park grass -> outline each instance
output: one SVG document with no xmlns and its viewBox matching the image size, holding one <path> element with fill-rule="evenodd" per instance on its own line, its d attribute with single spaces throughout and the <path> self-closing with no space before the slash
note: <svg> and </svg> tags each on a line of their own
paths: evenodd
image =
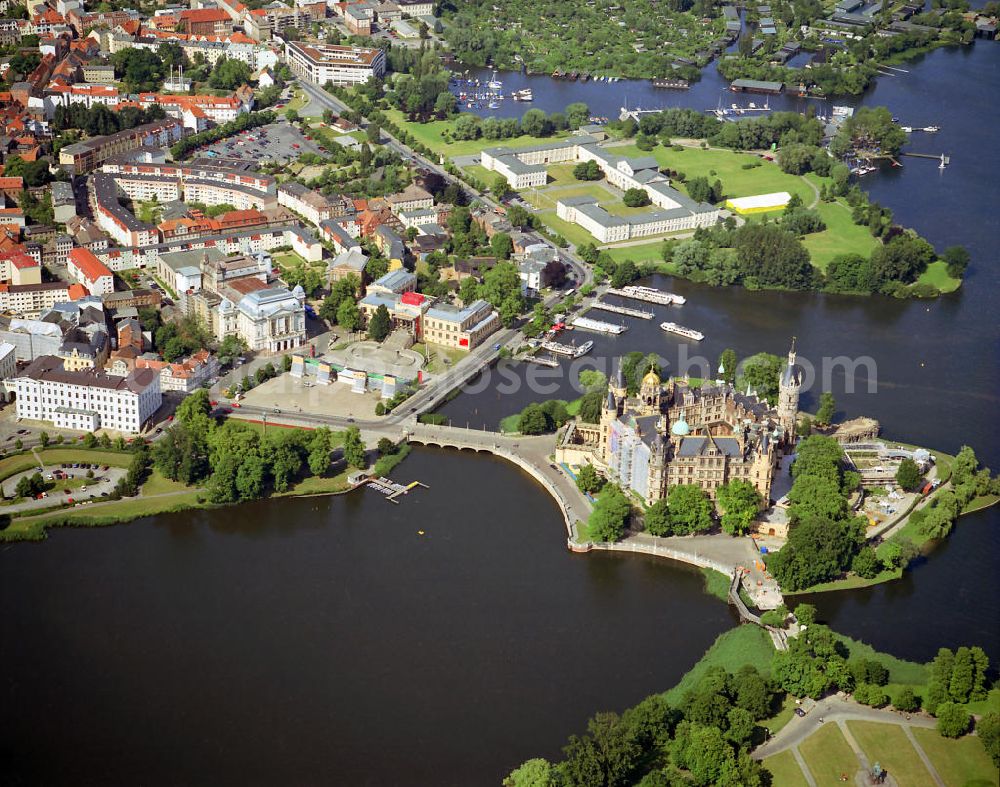
<svg viewBox="0 0 1000 787">
<path fill-rule="evenodd" d="M 942 260 L 936 260 L 921 274 L 916 283 L 918 285 L 924 284 L 933 286 L 943 293 L 948 293 L 953 292 L 961 286 L 962 280 L 954 278 L 948 275 L 947 270 L 947 264 Z"/>
<path fill-rule="evenodd" d="M 1000 713 L 1000 684 L 991 689 L 988 694 L 986 699 L 969 703 L 965 706 L 968 712 L 977 715 L 982 715 L 989 712 Z"/>
<path fill-rule="evenodd" d="M 926 665 L 901 659 L 891 655 L 878 651 L 868 644 L 834 632 L 834 637 L 846 646 L 849 652 L 849 660 L 857 660 L 864 659 L 877 661 L 889 671 L 889 684 L 886 688 L 893 695 L 892 688 L 906 686 L 919 690 L 926 686 L 929 678 L 929 673 Z"/>
<path fill-rule="evenodd" d="M 141 496 L 146 497 L 168 493 L 184 491 L 194 489 L 181 482 L 172 480 L 162 475 L 159 470 L 153 467 L 148 478 L 142 486 L 141 491 Z"/>
<path fill-rule="evenodd" d="M 594 182 L 578 183 L 562 187 L 541 189 L 525 189 L 522 193 L 523 198 L 538 209 L 555 208 L 557 200 L 584 196 L 593 198 L 600 202 L 614 203 L 614 197 L 606 189 Z"/>
<path fill-rule="evenodd" d="M 720 572 L 710 568 L 703 567 L 701 570 L 705 581 L 704 590 L 708 594 L 716 597 L 724 602 L 728 603 L 728 596 L 731 579 L 728 576 Z"/>
<path fill-rule="evenodd" d="M 499 423 L 499 428 L 502 433 L 509 434 L 513 434 L 519 432 L 520 414 L 519 412 L 503 417 Z"/>
<path fill-rule="evenodd" d="M 68 448 L 50 448 L 38 450 L 44 464 L 48 466 L 64 463 L 76 463 L 105 464 L 118 467 L 128 467 L 131 459 L 131 454 L 112 451 Z M 20 472 L 38 466 L 37 461 L 32 453 L 29 451 L 0 460 L 0 481 Z"/>
<path fill-rule="evenodd" d="M 469 176 L 478 180 L 483 184 L 490 186 L 498 174 L 488 170 L 480 164 L 471 164 L 463 167 L 463 171 Z"/>
<path fill-rule="evenodd" d="M 997 770 L 986 751 L 981 739 L 975 736 L 967 736 L 954 740 L 944 738 L 935 730 L 914 727 L 913 733 L 945 783 L 949 787 L 983 787 L 1000 784 Z"/>
<path fill-rule="evenodd" d="M 764 766 L 770 771 L 773 777 L 772 784 L 776 787 L 799 787 L 805 782 L 805 778 L 791 750 L 786 750 L 763 761 Z"/>
<path fill-rule="evenodd" d="M 760 627 L 749 625 L 734 628 L 720 635 L 701 658 L 681 679 L 677 685 L 667 691 L 663 696 L 675 708 L 682 700 L 685 694 L 697 685 L 711 667 L 722 667 L 730 672 L 735 672 L 745 665 L 752 665 L 764 674 L 769 674 L 771 662 L 775 652 L 770 636 Z"/>
<path fill-rule="evenodd" d="M 874 578 L 865 578 L 853 575 L 823 583 L 818 584 L 802 591 L 784 591 L 784 595 L 791 596 L 808 593 L 830 592 L 863 588 L 868 587 L 901 578 L 903 573 L 902 569 L 881 570 Z"/>
<path fill-rule="evenodd" d="M 827 227 L 824 231 L 807 235 L 803 238 L 803 243 L 810 253 L 811 260 L 814 266 L 825 271 L 829 262 L 838 255 L 854 253 L 867 258 L 879 244 L 878 240 L 871 235 L 867 227 L 855 224 L 852 219 L 850 209 L 839 202 L 818 204 L 817 209 Z"/>
<path fill-rule="evenodd" d="M 919 787 L 932 783 L 931 776 L 917 754 L 901 726 L 889 723 L 853 720 L 846 722 L 848 728 L 872 765 L 878 763 L 890 773 L 900 787 Z"/>
<path fill-rule="evenodd" d="M 797 706 L 795 699 L 790 694 L 785 694 L 782 700 L 781 705 L 777 712 L 772 716 L 758 722 L 759 726 L 763 727 L 769 730 L 772 736 L 776 734 L 785 726 L 789 723 L 794 716 L 794 711 Z"/>
<path fill-rule="evenodd" d="M 297 253 L 293 251 L 288 251 L 273 255 L 272 259 L 281 269 L 286 270 L 301 267 L 315 266 L 322 267 L 322 263 L 311 263 L 307 261 Z"/>
<path fill-rule="evenodd" d="M 482 139 L 445 142 L 445 134 L 454 130 L 455 120 L 439 120 L 421 123 L 407 121 L 401 111 L 393 109 L 383 111 L 392 122 L 412 135 L 415 139 L 435 152 L 452 158 L 478 154 L 484 149 L 495 147 L 519 148 L 548 143 L 569 135 L 563 133 L 544 138 L 527 135 L 509 139 L 495 140 Z"/>
<path fill-rule="evenodd" d="M 815 780 L 818 787 L 836 787 L 842 784 L 841 774 L 847 774 L 851 782 L 854 775 L 861 767 L 859 761 L 838 726 L 831 723 L 822 726 L 799 746 L 799 750 Z"/>
<path fill-rule="evenodd" d="M 805 205 L 811 204 L 816 196 L 810 183 L 797 176 L 784 173 L 776 163 L 766 161 L 755 155 L 718 149 L 702 149 L 698 147 L 685 147 L 682 152 L 658 144 L 651 152 L 642 151 L 635 145 L 613 146 L 610 150 L 614 154 L 630 157 L 654 156 L 660 166 L 684 173 L 687 180 L 701 176 L 708 178 L 710 183 L 717 179 L 721 180 L 725 198 L 751 196 L 783 191 L 799 195 Z M 743 169 L 743 164 L 760 163 L 759 167 Z"/>
<path fill-rule="evenodd" d="M 637 264 L 648 263 L 663 263 L 662 251 L 663 247 L 663 240 L 631 246 L 601 248 L 605 251 L 617 262 L 622 262 L 626 259 L 630 259 Z"/>
<path fill-rule="evenodd" d="M 569 223 L 557 217 L 554 210 L 542 210 L 536 214 L 541 221 L 553 232 L 563 236 L 567 240 L 571 243 L 577 246 L 592 242 L 595 240 L 591 234 L 578 225 Z"/>
</svg>

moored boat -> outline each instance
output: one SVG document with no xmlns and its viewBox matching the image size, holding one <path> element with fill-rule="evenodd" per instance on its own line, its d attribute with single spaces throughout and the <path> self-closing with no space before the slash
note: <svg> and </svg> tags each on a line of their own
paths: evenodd
<svg viewBox="0 0 1000 787">
<path fill-rule="evenodd" d="M 685 327 L 673 322 L 665 322 L 660 325 L 662 330 L 696 341 L 700 341 L 704 339 L 704 334 L 699 331 Z"/>
</svg>

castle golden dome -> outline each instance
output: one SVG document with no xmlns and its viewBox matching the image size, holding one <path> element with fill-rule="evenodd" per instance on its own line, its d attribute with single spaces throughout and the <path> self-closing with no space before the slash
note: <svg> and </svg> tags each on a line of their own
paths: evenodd
<svg viewBox="0 0 1000 787">
<path fill-rule="evenodd" d="M 642 387 L 659 387 L 661 384 L 661 378 L 651 369 L 642 379 Z"/>
</svg>

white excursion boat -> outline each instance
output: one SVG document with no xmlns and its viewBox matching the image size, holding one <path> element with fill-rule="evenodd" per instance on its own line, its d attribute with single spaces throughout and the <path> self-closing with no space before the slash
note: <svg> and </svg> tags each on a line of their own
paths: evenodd
<svg viewBox="0 0 1000 787">
<path fill-rule="evenodd" d="M 630 285 L 619 289 L 612 288 L 608 290 L 609 293 L 625 297 L 663 305 L 682 305 L 686 303 L 686 297 L 648 287 L 634 285 Z"/>
<path fill-rule="evenodd" d="M 697 341 L 701 341 L 705 338 L 703 333 L 699 331 L 685 327 L 673 322 L 663 322 L 660 326 L 663 331 L 679 335 L 683 337 Z"/>
</svg>

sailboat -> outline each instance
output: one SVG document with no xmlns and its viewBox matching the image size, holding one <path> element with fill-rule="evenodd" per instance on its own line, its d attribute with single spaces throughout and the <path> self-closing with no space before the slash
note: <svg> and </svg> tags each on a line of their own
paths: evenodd
<svg viewBox="0 0 1000 787">
<path fill-rule="evenodd" d="M 497 79 L 498 75 L 496 69 L 494 69 L 490 80 L 487 84 L 487 87 L 494 90 L 503 90 L 503 82 Z"/>
</svg>

